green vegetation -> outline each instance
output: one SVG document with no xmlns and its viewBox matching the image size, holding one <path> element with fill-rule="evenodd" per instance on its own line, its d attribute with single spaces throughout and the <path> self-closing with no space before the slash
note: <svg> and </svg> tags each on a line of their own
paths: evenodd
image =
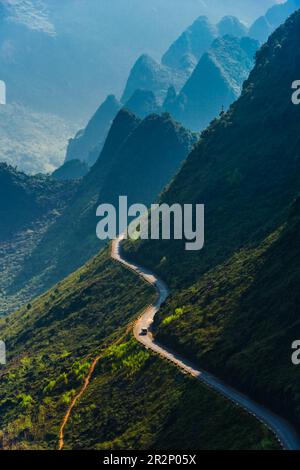
<svg viewBox="0 0 300 470">
<path fill-rule="evenodd" d="M 277 443 L 267 430 L 246 414 L 235 407 L 227 400 L 213 393 L 196 381 L 184 375 L 175 368 L 146 351 L 132 338 L 128 337 L 127 341 L 118 346 L 109 349 L 106 356 L 99 363 L 94 378 L 81 402 L 72 415 L 65 437 L 66 449 L 165 449 L 277 449 Z"/>
</svg>

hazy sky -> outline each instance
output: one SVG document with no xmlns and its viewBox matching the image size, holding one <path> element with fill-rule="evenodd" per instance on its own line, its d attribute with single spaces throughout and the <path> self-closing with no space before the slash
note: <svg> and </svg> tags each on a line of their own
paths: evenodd
<svg viewBox="0 0 300 470">
<path fill-rule="evenodd" d="M 102 76 L 103 96 L 110 92 L 120 95 L 131 66 L 140 54 L 148 53 L 158 60 L 173 40 L 200 15 L 205 14 L 215 21 L 227 14 L 235 15 L 249 24 L 274 4 L 277 0 L 117 0 L 71 0 L 72 8 L 69 0 L 62 0 L 56 12 L 52 9 L 55 24 L 58 31 L 72 31 L 74 35 L 74 26 L 76 26 L 78 35 L 82 38 L 82 32 L 89 31 L 89 41 L 94 40 L 94 44 L 102 44 L 98 52 L 103 65 Z M 53 0 L 48 0 L 48 3 L 53 5 Z"/>
<path fill-rule="evenodd" d="M 39 111 L 49 111 L 61 114 L 67 112 L 70 118 L 75 115 L 87 119 L 109 93 L 116 94 L 118 98 L 122 93 L 130 70 L 139 55 L 146 52 L 159 60 L 171 43 L 200 15 L 206 14 L 214 22 L 224 15 L 232 14 L 249 24 L 268 9 L 277 0 L 0 0 L 0 5 L 5 5 L 5 14 L 0 31 L 0 66 L 3 77 L 9 83 L 8 96 Z M 37 30 L 41 36 L 36 37 Z"/>
</svg>

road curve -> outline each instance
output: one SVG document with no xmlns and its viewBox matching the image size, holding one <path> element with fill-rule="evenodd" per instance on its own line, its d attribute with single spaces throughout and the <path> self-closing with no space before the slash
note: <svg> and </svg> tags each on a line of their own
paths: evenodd
<svg viewBox="0 0 300 470">
<path fill-rule="evenodd" d="M 168 286 L 151 271 L 137 264 L 127 261 L 124 257 L 121 246 L 124 239 L 123 234 L 119 238 L 113 241 L 111 255 L 112 259 L 118 262 L 138 275 L 145 281 L 150 284 L 157 290 L 158 296 L 155 303 L 147 307 L 143 313 L 136 322 L 134 326 L 134 335 L 137 341 L 146 347 L 173 363 L 185 373 L 190 375 L 205 384 L 210 388 L 218 392 L 259 420 L 273 432 L 285 450 L 300 450 L 300 438 L 293 427 L 284 419 L 275 414 L 238 391 L 227 385 L 221 380 L 196 366 L 175 352 L 167 348 L 155 341 L 151 333 L 146 336 L 140 335 L 142 328 L 150 329 L 155 316 L 158 311 L 169 295 Z"/>
</svg>

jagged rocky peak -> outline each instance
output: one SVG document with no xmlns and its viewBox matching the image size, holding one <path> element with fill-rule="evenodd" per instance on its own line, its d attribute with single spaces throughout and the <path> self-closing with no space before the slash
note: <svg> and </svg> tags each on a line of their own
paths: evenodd
<svg viewBox="0 0 300 470">
<path fill-rule="evenodd" d="M 105 113 L 109 112 L 107 113 L 118 111 L 120 108 L 120 103 L 115 96 L 116 95 L 108 95 L 104 102 L 100 105 L 96 112 L 90 121 L 87 127 L 91 127 L 98 119 L 98 121 L 102 119 Z"/>
<path fill-rule="evenodd" d="M 224 16 L 217 25 L 218 31 L 220 36 L 230 35 L 238 37 L 242 37 L 247 35 L 248 33 L 248 29 L 246 25 L 239 21 L 239 19 L 233 16 Z"/>
<path fill-rule="evenodd" d="M 130 73 L 122 98 L 122 102 L 125 103 L 130 99 L 136 90 L 143 90 L 152 91 L 155 95 L 160 105 L 165 98 L 169 86 L 173 85 L 178 90 L 183 84 L 186 76 L 178 71 L 176 72 L 168 67 L 157 62 L 147 54 L 142 54 L 135 63 Z"/>
<path fill-rule="evenodd" d="M 243 81 L 247 79 L 250 72 L 254 64 L 254 56 L 259 44 L 256 40 L 246 37 L 239 38 L 229 35 L 215 39 L 207 53 L 203 54 L 197 66 L 189 79 L 174 101 L 169 98 L 166 109 L 177 119 L 187 127 L 196 131 L 199 131 L 205 128 L 213 118 L 217 117 L 223 105 L 226 110 L 234 100 L 240 95 L 242 87 Z"/>
<path fill-rule="evenodd" d="M 180 69 L 182 59 L 186 54 L 190 54 L 197 61 L 199 60 L 203 53 L 207 51 L 213 41 L 218 35 L 218 31 L 216 26 L 210 22 L 206 16 L 200 16 L 195 21 L 187 30 L 183 32 L 181 36 L 175 41 L 164 55 L 162 59 L 163 64 L 175 69 Z"/>
</svg>

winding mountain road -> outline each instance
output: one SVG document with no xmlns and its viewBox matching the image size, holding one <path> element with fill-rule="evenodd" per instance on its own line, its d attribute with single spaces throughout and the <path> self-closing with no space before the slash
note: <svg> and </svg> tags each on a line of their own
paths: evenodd
<svg viewBox="0 0 300 470">
<path fill-rule="evenodd" d="M 300 438 L 293 427 L 285 420 L 252 400 L 250 398 L 227 385 L 221 380 L 199 368 L 175 352 L 167 348 L 155 341 L 150 331 L 154 318 L 156 314 L 169 295 L 169 290 L 165 283 L 161 280 L 152 272 L 144 268 L 125 259 L 122 250 L 122 243 L 125 236 L 121 236 L 112 243 L 111 258 L 137 274 L 145 281 L 150 284 L 157 290 L 158 296 L 156 302 L 146 308 L 144 312 L 136 322 L 134 326 L 134 335 L 138 342 L 147 348 L 153 351 L 174 364 L 178 367 L 185 373 L 190 375 L 221 394 L 256 418 L 275 434 L 280 443 L 285 450 L 300 450 Z M 148 334 L 144 336 L 140 334 L 143 328 L 147 328 Z"/>
</svg>

